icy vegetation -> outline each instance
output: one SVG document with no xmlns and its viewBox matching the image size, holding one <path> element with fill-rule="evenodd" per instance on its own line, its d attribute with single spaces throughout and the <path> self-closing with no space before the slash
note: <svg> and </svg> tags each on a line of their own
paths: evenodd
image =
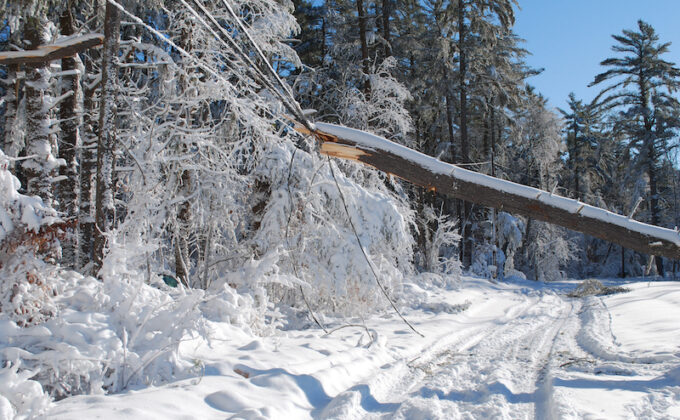
<svg viewBox="0 0 680 420">
<path fill-rule="evenodd" d="M 252 336 L 273 334 L 286 320 L 273 302 L 285 302 L 287 306 L 299 302 L 298 287 L 304 288 L 315 309 L 330 314 L 364 313 L 388 306 L 374 279 L 345 217 L 352 217 L 370 260 L 394 299 L 398 296 L 404 276 L 412 272 L 398 267 L 408 267 L 410 254 L 409 211 L 398 199 L 385 192 L 381 179 L 367 173 L 365 187 L 353 182 L 336 167 L 335 172 L 350 213 L 346 214 L 330 171 L 329 162 L 297 149 L 295 170 L 289 171 L 293 148 L 291 142 L 282 142 L 263 148 L 262 164 L 254 173 L 271 181 L 267 193 L 272 196 L 258 219 L 261 228 L 243 247 L 252 247 L 260 258 L 245 258 L 239 268 L 209 279 L 207 289 L 168 287 L 156 270 L 147 271 L 151 248 L 130 230 L 132 216 L 113 237 L 98 279 L 51 264 L 62 234 L 55 228 L 61 224 L 55 212 L 38 198 L 18 194 L 19 182 L 7 169 L 9 159 L 0 153 L 1 213 L 3 240 L 0 268 L 4 280 L 1 284 L 0 352 L 3 362 L 0 407 L 5 418 L 30 418 L 42 414 L 51 401 L 74 395 L 115 393 L 141 386 L 156 385 L 200 374 L 202 363 L 179 354 L 180 343 L 200 337 L 210 340 L 212 322 L 229 324 Z"/>
<path fill-rule="evenodd" d="M 680 107 L 672 96 L 680 87 L 680 70 L 657 59 L 657 69 L 632 69 L 642 58 L 596 78 L 596 85 L 615 75 L 648 75 L 645 80 L 612 81 L 607 104 L 584 104 L 573 97 L 563 119 L 524 80 L 535 71 L 526 67 L 521 41 L 512 31 L 515 2 L 502 0 L 450 3 L 277 0 L 79 1 L 28 0 L 4 2 L 0 12 L 0 420 L 43 418 L 175 418 L 322 419 L 680 417 L 680 344 L 677 332 L 680 285 L 670 279 L 680 266 L 667 258 L 648 259 L 639 252 L 546 223 L 554 213 L 588 217 L 595 228 L 606 224 L 658 239 L 644 245 L 671 254 L 680 243 L 677 225 L 676 129 L 680 129 Z M 507 199 L 494 209 L 441 195 L 437 188 L 419 189 L 390 173 L 326 155 L 323 144 L 341 148 L 344 140 L 375 154 L 394 153 L 415 167 L 496 193 L 531 199 L 542 213 L 511 214 Z M 636 31 L 623 34 L 655 45 L 659 37 L 641 20 Z M 649 277 L 621 285 L 612 280 L 569 280 L 619 274 Z M 651 91 L 655 92 L 645 109 L 627 108 Z M 645 86 L 639 97 L 616 86 Z M 653 114 L 655 124 L 638 125 Z"/>
</svg>

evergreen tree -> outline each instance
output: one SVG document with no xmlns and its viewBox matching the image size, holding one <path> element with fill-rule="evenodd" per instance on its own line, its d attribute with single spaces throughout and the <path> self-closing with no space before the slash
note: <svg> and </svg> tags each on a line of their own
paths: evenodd
<svg viewBox="0 0 680 420">
<path fill-rule="evenodd" d="M 617 43 L 611 49 L 621 56 L 609 58 L 600 63 L 609 69 L 597 75 L 591 85 L 597 85 L 608 81 L 612 83 L 600 92 L 600 104 L 609 109 L 617 109 L 615 129 L 625 134 L 629 147 L 636 151 L 636 164 L 648 176 L 649 190 L 649 205 L 651 216 L 650 224 L 659 225 L 664 222 L 662 213 L 659 169 L 665 157 L 664 151 L 676 145 L 670 145 L 680 124 L 676 116 L 680 110 L 680 104 L 673 95 L 680 87 L 680 70 L 672 63 L 664 60 L 662 56 L 669 51 L 670 43 L 659 43 L 659 37 L 652 26 L 641 20 L 638 23 L 638 30 L 624 30 L 622 35 L 611 35 Z M 664 271 L 663 261 L 660 257 L 656 259 L 656 267 L 659 275 L 663 275 Z"/>
<path fill-rule="evenodd" d="M 452 18 L 451 24 L 455 26 L 457 56 L 457 80 L 458 100 L 457 104 L 460 146 L 460 163 L 471 163 L 469 127 L 471 109 L 470 96 L 475 77 L 484 67 L 478 65 L 484 61 L 482 57 L 487 57 L 500 34 L 508 30 L 514 23 L 514 6 L 518 5 L 515 0 L 458 0 L 449 4 L 447 10 Z M 470 230 L 471 207 L 470 203 L 464 202 L 463 211 L 458 214 L 463 221 L 461 225 L 462 235 L 461 259 L 466 267 L 470 266 L 472 259 L 472 248 Z"/>
</svg>

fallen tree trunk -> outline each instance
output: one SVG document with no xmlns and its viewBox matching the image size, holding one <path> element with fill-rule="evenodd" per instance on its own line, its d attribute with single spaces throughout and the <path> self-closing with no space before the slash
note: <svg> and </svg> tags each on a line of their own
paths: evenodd
<svg viewBox="0 0 680 420">
<path fill-rule="evenodd" d="M 315 123 L 317 131 L 310 133 L 306 128 L 296 127 L 299 131 L 314 135 L 321 143 L 321 153 L 331 156 L 350 160 L 365 164 L 424 188 L 477 204 L 551 223 L 605 240 L 642 253 L 680 259 L 680 236 L 676 230 L 649 225 L 609 211 L 544 191 L 471 171 L 438 160 L 380 137 L 356 130 L 331 124 Z"/>
</svg>

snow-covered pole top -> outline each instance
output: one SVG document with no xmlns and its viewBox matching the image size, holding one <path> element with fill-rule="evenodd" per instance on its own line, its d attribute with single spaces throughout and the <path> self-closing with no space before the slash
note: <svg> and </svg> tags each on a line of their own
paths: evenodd
<svg viewBox="0 0 680 420">
<path fill-rule="evenodd" d="M 680 259 L 680 235 L 674 230 L 646 224 L 616 213 L 542 190 L 468 170 L 442 161 L 375 135 L 358 130 L 327 123 L 316 123 L 314 132 L 297 127 L 298 131 L 314 135 L 321 143 L 321 152 L 331 156 L 352 160 L 369 165 L 425 188 L 478 204 L 552 223 L 602 239 L 642 253 Z"/>
</svg>

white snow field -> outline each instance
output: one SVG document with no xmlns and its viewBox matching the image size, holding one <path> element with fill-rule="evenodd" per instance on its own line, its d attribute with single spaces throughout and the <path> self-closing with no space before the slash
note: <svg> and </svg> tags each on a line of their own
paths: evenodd
<svg viewBox="0 0 680 420">
<path fill-rule="evenodd" d="M 406 284 L 406 293 L 420 298 L 404 314 L 426 338 L 417 336 L 392 313 L 366 319 L 366 329 L 353 326 L 337 330 L 328 336 L 318 329 L 282 331 L 271 337 L 254 338 L 225 323 L 211 323 L 212 337 L 184 342 L 180 348 L 181 356 L 203 367 L 203 374 L 194 378 L 109 396 L 77 396 L 53 403 L 46 417 L 54 419 L 222 419 L 226 418 L 251 419 L 453 419 L 528 418 L 551 419 L 680 418 L 680 282 L 635 282 L 627 284 L 629 292 L 599 297 L 568 298 L 566 292 L 576 287 L 577 281 L 546 284 L 517 280 L 495 285 L 485 280 L 465 277 L 459 290 L 424 289 L 414 284 Z M 362 324 L 357 319 L 345 321 Z"/>
</svg>

